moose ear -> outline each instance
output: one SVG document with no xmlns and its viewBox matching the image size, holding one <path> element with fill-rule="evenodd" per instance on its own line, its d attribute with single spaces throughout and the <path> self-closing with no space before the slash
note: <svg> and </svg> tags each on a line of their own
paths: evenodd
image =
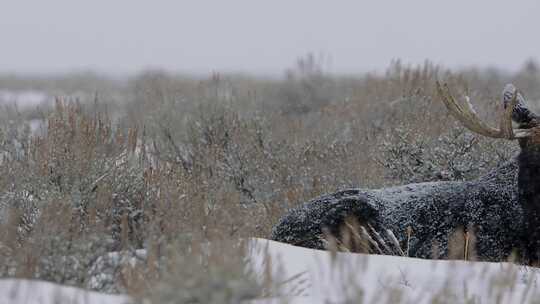
<svg viewBox="0 0 540 304">
<path fill-rule="evenodd" d="M 530 123 L 533 119 L 537 119 L 536 115 L 526 108 L 525 100 L 522 94 L 513 84 L 509 83 L 504 88 L 502 92 L 502 99 L 504 108 L 506 108 L 513 98 L 515 93 L 517 92 L 517 102 L 513 110 L 512 115 L 512 120 L 517 123 L 522 124 L 526 124 Z"/>
<path fill-rule="evenodd" d="M 516 87 L 511 83 L 507 83 L 509 84 L 506 84 L 502 92 L 502 98 L 504 107 L 506 108 L 508 104 L 512 99 L 513 98 L 516 91 L 518 91 Z M 524 100 L 522 95 L 519 91 L 518 93 L 517 100 L 517 104 L 524 104 Z"/>
</svg>

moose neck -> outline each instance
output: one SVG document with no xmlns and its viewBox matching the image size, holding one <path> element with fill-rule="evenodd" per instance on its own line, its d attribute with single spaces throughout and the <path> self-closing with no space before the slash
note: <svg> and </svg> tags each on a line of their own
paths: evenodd
<svg viewBox="0 0 540 304">
<path fill-rule="evenodd" d="M 531 137 L 520 139 L 519 143 L 521 151 L 518 157 L 518 199 L 523 208 L 525 221 L 524 232 L 524 256 L 526 261 L 531 264 L 538 264 L 540 261 L 540 185 L 540 144 L 536 135 Z M 524 107 L 516 107 L 513 113 L 513 119 L 519 124 L 520 128 L 530 128 L 538 125 L 539 117 Z"/>
<path fill-rule="evenodd" d="M 518 185 L 519 201 L 523 208 L 525 221 L 525 228 L 524 232 L 525 244 L 525 258 L 531 263 L 538 263 L 540 260 L 539 252 L 540 248 L 540 185 L 538 181 L 540 177 L 540 147 L 519 141 L 522 149 L 518 157 Z"/>
</svg>

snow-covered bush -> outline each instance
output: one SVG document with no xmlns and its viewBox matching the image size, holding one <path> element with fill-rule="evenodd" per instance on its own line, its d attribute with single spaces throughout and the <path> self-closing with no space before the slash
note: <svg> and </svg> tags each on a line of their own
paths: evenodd
<svg viewBox="0 0 540 304">
<path fill-rule="evenodd" d="M 518 150 L 507 142 L 494 142 L 473 134 L 459 126 L 455 125 L 445 131 L 436 138 L 429 138 L 417 131 L 401 127 L 389 131 L 386 138 L 380 144 L 380 154 L 377 160 L 385 170 L 387 177 L 399 183 L 410 183 L 441 180 L 450 181 L 459 181 L 470 180 L 507 160 Z"/>
</svg>

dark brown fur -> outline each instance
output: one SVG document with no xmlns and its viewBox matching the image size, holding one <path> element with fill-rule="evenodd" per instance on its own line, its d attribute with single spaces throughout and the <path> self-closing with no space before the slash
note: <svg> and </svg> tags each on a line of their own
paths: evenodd
<svg viewBox="0 0 540 304">
<path fill-rule="evenodd" d="M 526 261 L 531 264 L 537 264 L 540 260 L 539 249 L 540 251 L 540 131 L 535 127 L 534 135 L 530 138 L 520 140 L 521 151 L 518 157 L 518 199 L 524 210 L 524 228 L 525 233 L 524 238 L 524 257 Z"/>
<path fill-rule="evenodd" d="M 524 218 L 523 253 L 523 257 L 527 263 L 537 265 L 540 260 L 540 136 L 539 117 L 525 107 L 521 103 L 514 109 L 513 116 L 513 120 L 518 123 L 520 128 L 525 129 L 531 129 L 532 135 L 527 138 L 520 139 L 519 143 L 521 150 L 518 156 L 518 200 L 523 209 Z"/>
</svg>

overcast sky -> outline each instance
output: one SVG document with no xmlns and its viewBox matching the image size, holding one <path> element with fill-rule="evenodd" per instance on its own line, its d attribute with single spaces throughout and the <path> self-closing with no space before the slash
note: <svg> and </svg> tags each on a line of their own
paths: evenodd
<svg viewBox="0 0 540 304">
<path fill-rule="evenodd" d="M 68 0 L 0 0 L 0 72 L 60 72 L 84 69 L 113 73 L 131 73 L 147 68 L 162 68 L 173 71 L 205 73 L 213 71 L 237 71 L 253 73 L 278 73 L 293 65 L 297 57 L 310 52 L 327 57 L 327 68 L 333 72 L 349 73 L 384 69 L 393 58 L 400 58 L 407 63 L 419 63 L 426 59 L 452 67 L 470 65 L 484 66 L 491 65 L 513 70 L 519 68 L 527 58 L 540 59 L 540 0 L 509 1 L 491 0 L 459 0 L 447 1 L 427 0 L 363 1 L 269 0 L 265 1 L 249 0 L 182 1 L 94 0 L 90 1 Z"/>
</svg>

